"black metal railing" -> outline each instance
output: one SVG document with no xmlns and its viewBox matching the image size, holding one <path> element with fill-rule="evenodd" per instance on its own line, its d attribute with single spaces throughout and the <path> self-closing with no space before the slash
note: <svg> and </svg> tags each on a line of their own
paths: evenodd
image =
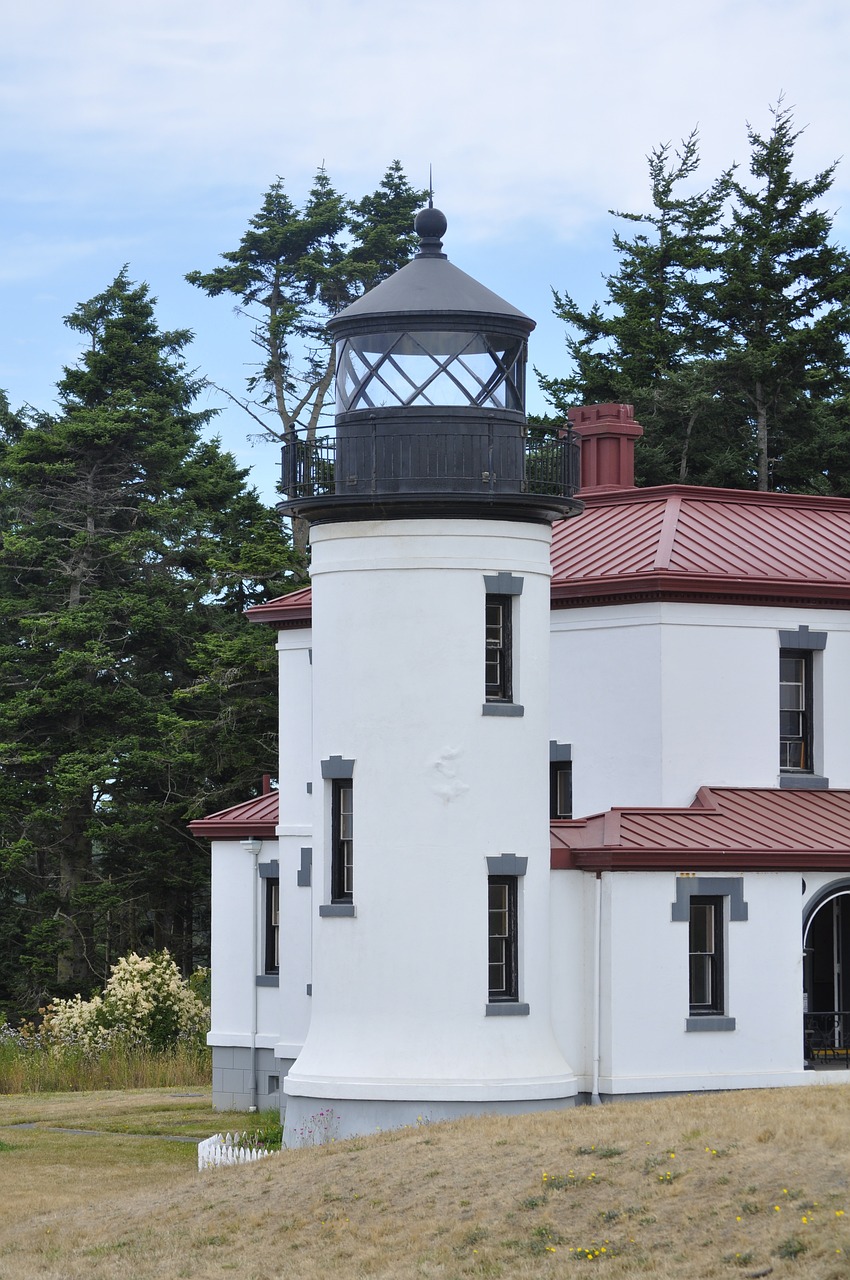
<svg viewBox="0 0 850 1280">
<path fill-rule="evenodd" d="M 850 1070 L 850 1012 L 845 1011 L 804 1013 L 804 1054 L 806 1062 L 815 1065 L 839 1064 Z"/>
<path fill-rule="evenodd" d="M 516 493 L 563 498 L 573 496 L 579 486 L 579 444 L 572 431 L 559 438 L 524 438 L 515 434 L 458 432 L 433 434 L 421 431 L 406 433 L 372 433 L 295 441 L 282 446 L 282 489 L 287 500 L 349 494 L 460 493 Z"/>
</svg>

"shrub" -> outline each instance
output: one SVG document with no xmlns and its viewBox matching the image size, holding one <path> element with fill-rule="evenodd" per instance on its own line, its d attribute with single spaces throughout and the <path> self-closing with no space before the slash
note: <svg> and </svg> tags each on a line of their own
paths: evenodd
<svg viewBox="0 0 850 1280">
<path fill-rule="evenodd" d="M 50 1047 L 74 1047 L 89 1053 L 96 1053 L 120 1044 L 124 1049 L 150 1049 L 161 1052 L 180 1043 L 202 1046 L 209 1023 L 209 1009 L 182 978 L 167 949 L 144 957 L 132 952 L 114 965 L 103 992 L 85 1002 L 80 996 L 52 1001 L 45 1010 L 40 1035 L 42 1043 Z"/>
</svg>

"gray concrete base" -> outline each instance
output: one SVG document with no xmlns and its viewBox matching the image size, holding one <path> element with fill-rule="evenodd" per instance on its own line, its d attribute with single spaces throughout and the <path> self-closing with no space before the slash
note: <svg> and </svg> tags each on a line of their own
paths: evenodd
<svg viewBox="0 0 850 1280">
<path fill-rule="evenodd" d="M 367 1135 L 395 1128 L 423 1126 L 436 1122 L 474 1115 L 511 1115 L 572 1108 L 576 1098 L 473 1102 L 328 1099 L 285 1095 L 284 1147 L 292 1147 L 318 1145 L 344 1138 Z"/>
<path fill-rule="evenodd" d="M 218 1110 L 247 1110 L 253 1105 L 251 1048 L 212 1046 L 212 1081 L 213 1109 Z M 285 1102 L 285 1096 L 280 1086 L 294 1059 L 275 1059 L 273 1049 L 257 1048 L 256 1054 L 257 1091 L 256 1104 L 258 1111 L 279 1110 Z"/>
</svg>

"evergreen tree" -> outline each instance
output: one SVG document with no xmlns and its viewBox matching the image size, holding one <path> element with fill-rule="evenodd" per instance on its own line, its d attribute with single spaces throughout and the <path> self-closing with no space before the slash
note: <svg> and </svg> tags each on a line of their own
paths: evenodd
<svg viewBox="0 0 850 1280">
<path fill-rule="evenodd" d="M 292 203 L 279 177 L 266 194 L 260 212 L 252 218 L 238 248 L 221 255 L 225 264 L 209 272 L 191 271 L 185 278 L 211 296 L 226 294 L 239 297 L 238 311 L 253 320 L 253 340 L 263 353 L 260 366 L 248 380 L 249 400 L 243 401 L 228 393 L 259 425 L 264 437 L 291 444 L 298 436 L 313 440 L 327 411 L 333 385 L 334 351 L 324 327 L 326 320 L 403 265 L 414 249 L 413 214 L 428 195 L 411 187 L 397 161 L 389 166 L 377 190 L 353 205 L 333 187 L 323 168 L 318 171 L 303 210 Z M 293 537 L 297 549 L 303 552 L 307 544 L 307 522 L 293 519 Z"/>
<path fill-rule="evenodd" d="M 717 385 L 727 416 L 737 415 L 751 443 L 758 488 L 847 493 L 848 399 L 850 384 L 847 339 L 850 334 L 850 255 L 831 241 L 832 219 L 819 205 L 833 187 L 835 163 L 808 181 L 795 179 L 792 172 L 796 139 L 791 112 L 780 103 L 773 113 L 773 128 L 765 138 L 749 127 L 750 172 L 756 183 L 754 190 L 735 180 L 731 219 L 725 231 L 720 281 L 716 293 L 717 318 L 722 334 Z"/>
<path fill-rule="evenodd" d="M 566 346 L 574 368 L 566 378 L 542 378 L 543 387 L 562 415 L 570 404 L 612 400 L 633 403 L 646 434 L 636 450 L 636 471 L 641 483 L 682 482 L 850 494 L 850 464 L 847 450 L 850 403 L 847 339 L 850 332 L 850 257 L 830 240 L 832 219 L 818 206 L 834 181 L 835 165 L 805 182 L 792 177 L 795 134 L 791 113 L 779 104 L 768 138 L 749 129 L 751 189 L 730 169 L 702 193 L 681 196 L 678 185 L 693 177 L 699 162 L 696 133 L 690 136 L 674 159 L 663 146 L 649 157 L 653 212 L 647 215 L 617 215 L 647 227 L 631 239 L 614 234 L 621 265 L 607 280 L 607 304 L 582 312 L 568 295 L 556 295 L 556 313 L 570 326 Z"/>
<path fill-rule="evenodd" d="M 744 461 L 732 462 L 740 448 L 727 449 L 714 395 L 711 362 L 720 342 L 712 311 L 712 285 L 720 264 L 719 217 L 729 190 L 730 174 L 726 173 L 704 191 L 688 194 L 682 191 L 699 167 L 698 137 L 695 130 L 674 154 L 669 143 L 656 148 L 648 158 L 653 212 L 645 214 L 613 213 L 640 228 L 631 239 L 615 232 L 614 245 L 620 260 L 618 270 L 605 279 L 608 293 L 605 308 L 596 303 L 584 313 L 567 293 L 555 293 L 555 312 L 569 327 L 566 345 L 574 369 L 566 378 L 539 377 L 545 392 L 563 416 L 572 404 L 606 402 L 632 403 L 645 432 L 636 460 L 641 483 L 657 484 L 697 477 L 703 482 L 724 483 L 737 480 Z"/>
<path fill-rule="evenodd" d="M 184 830 L 187 820 L 245 795 L 249 772 L 274 771 L 274 653 L 270 638 L 241 619 L 244 606 L 286 589 L 293 558 L 287 541 L 230 456 L 199 436 L 210 415 L 190 407 L 201 384 L 184 367 L 188 332 L 160 332 L 146 286 L 133 286 L 124 270 L 106 291 L 76 309 L 66 322 L 87 339 L 81 360 L 59 383 L 61 415 L 7 426 L 0 464 L 4 524 L 0 562 L 0 908 L 14 928 L 0 947 L 19 946 L 20 962 L 11 996 L 20 1000 L 90 989 L 120 952 L 146 945 L 168 945 L 188 967 L 207 892 L 206 852 Z M 241 681 L 254 695 L 224 721 L 212 687 Z M 219 653 L 219 675 L 202 670 L 212 649 Z"/>
</svg>

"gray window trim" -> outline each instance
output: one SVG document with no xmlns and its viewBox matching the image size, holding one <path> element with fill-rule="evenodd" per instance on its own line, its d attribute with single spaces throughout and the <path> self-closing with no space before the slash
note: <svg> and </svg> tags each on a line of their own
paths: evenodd
<svg viewBox="0 0 850 1280">
<path fill-rule="evenodd" d="M 801 772 L 779 773 L 779 789 L 786 789 L 824 790 L 829 789 L 829 779 L 823 776 Z"/>
<path fill-rule="evenodd" d="M 727 1032 L 736 1030 L 736 1019 L 732 1017 L 713 1015 L 705 1015 L 703 1016 L 690 1016 L 686 1018 L 685 1032 Z"/>
<path fill-rule="evenodd" d="M 550 762 L 572 762 L 572 751 L 571 744 L 564 744 L 550 739 L 549 749 L 549 756 Z"/>
<path fill-rule="evenodd" d="M 267 863 L 262 863 L 258 864 L 258 874 L 261 879 L 270 878 L 279 878 L 279 860 L 271 860 Z"/>
<path fill-rule="evenodd" d="M 796 631 L 788 630 L 779 630 L 779 648 L 784 649 L 790 649 L 814 651 L 825 649 L 829 633 L 823 632 L 811 632 L 807 624 L 801 624 Z"/>
<path fill-rule="evenodd" d="M 342 779 L 349 779 L 353 778 L 354 760 L 345 759 L 337 755 L 331 755 L 330 757 L 321 761 L 321 774 L 323 779 L 335 780 Z"/>
<path fill-rule="evenodd" d="M 676 899 L 673 903 L 671 917 L 673 922 L 689 922 L 691 896 L 729 897 L 729 922 L 739 922 L 748 921 L 748 905 L 743 896 L 743 877 L 720 877 L 678 876 L 676 882 Z M 685 1017 L 685 1032 L 727 1032 L 736 1030 L 736 1019 L 725 1015 L 708 1014 Z"/>
<path fill-rule="evenodd" d="M 521 877 L 525 875 L 527 871 L 528 858 L 516 855 L 502 854 L 504 855 L 486 856 L 488 875 Z"/>
<path fill-rule="evenodd" d="M 729 922 L 748 921 L 748 905 L 743 896 L 743 877 L 716 877 L 678 876 L 676 880 L 676 899 L 672 904 L 672 922 L 688 922 L 690 917 L 690 897 L 695 896 L 728 896 L 730 900 Z"/>
<path fill-rule="evenodd" d="M 524 716 L 524 708 L 522 704 L 510 703 L 489 702 L 482 705 L 482 715 L 487 716 L 520 717 Z"/>
<path fill-rule="evenodd" d="M 354 903 L 332 903 L 320 905 L 318 909 L 319 916 L 323 918 L 342 917 L 356 917 L 356 909 Z"/>
<path fill-rule="evenodd" d="M 263 974 L 256 977 L 256 987 L 262 987 L 277 988 L 279 985 L 279 974 Z"/>
<path fill-rule="evenodd" d="M 524 582 L 523 577 L 502 571 L 494 575 L 484 575 L 485 590 L 487 594 L 511 596 L 518 596 L 522 594 Z"/>
<path fill-rule="evenodd" d="M 297 871 L 297 875 L 296 879 L 298 887 L 310 887 L 312 876 L 312 847 L 302 847 L 300 850 L 301 860 L 300 867 Z"/>
<path fill-rule="evenodd" d="M 485 1007 L 485 1016 L 490 1017 L 521 1016 L 528 1016 L 530 1012 L 530 1007 L 528 1003 L 507 1001 L 503 1002 L 486 1003 Z"/>
</svg>

